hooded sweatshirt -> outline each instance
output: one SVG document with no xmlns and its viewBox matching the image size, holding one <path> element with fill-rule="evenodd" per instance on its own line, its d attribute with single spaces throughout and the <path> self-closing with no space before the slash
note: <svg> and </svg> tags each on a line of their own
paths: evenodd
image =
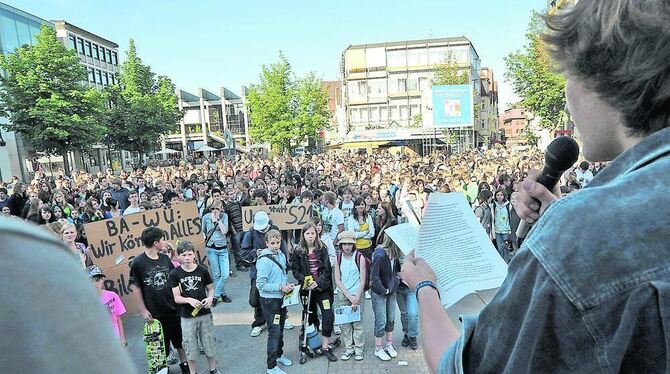
<svg viewBox="0 0 670 374">
<path fill-rule="evenodd" d="M 286 271 L 287 263 L 285 255 L 280 250 L 276 253 L 266 247 L 261 252 L 256 264 L 257 274 L 256 285 L 262 298 L 283 298 L 284 294 L 280 289 L 281 286 L 288 283 L 287 275 Z M 271 259 L 264 256 L 270 255 L 281 264 L 281 267 Z"/>
</svg>

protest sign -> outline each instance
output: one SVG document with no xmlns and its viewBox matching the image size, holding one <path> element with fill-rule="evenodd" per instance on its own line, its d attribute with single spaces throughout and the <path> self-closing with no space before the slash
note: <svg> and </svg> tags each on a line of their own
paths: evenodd
<svg viewBox="0 0 670 374">
<path fill-rule="evenodd" d="M 178 240 L 190 240 L 196 248 L 196 258 L 199 264 L 207 265 L 204 247 L 204 237 L 201 218 L 194 202 L 189 202 L 162 209 L 155 209 L 129 215 L 86 224 L 84 228 L 91 248 L 91 254 L 94 264 L 100 266 L 107 277 L 105 281 L 105 288 L 118 293 L 126 306 L 128 315 L 138 313 L 137 306 L 132 298 L 129 283 L 130 261 L 145 250 L 141 240 L 141 232 L 148 227 L 157 227 L 165 232 L 165 238 L 174 249 Z"/>
<path fill-rule="evenodd" d="M 270 205 L 243 207 L 243 230 L 246 231 L 253 227 L 253 218 L 255 213 L 259 211 L 265 211 L 269 215 L 271 222 L 281 230 L 301 229 L 303 225 L 309 222 L 311 217 L 312 208 L 310 204 L 301 205 L 283 204 L 277 204 L 275 205 Z"/>
</svg>

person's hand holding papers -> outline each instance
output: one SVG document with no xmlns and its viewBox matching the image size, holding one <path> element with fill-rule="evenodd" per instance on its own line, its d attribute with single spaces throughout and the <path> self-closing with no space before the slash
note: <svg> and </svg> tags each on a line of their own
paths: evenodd
<svg viewBox="0 0 670 374">
<path fill-rule="evenodd" d="M 415 252 L 413 249 L 405 258 L 401 271 L 401 279 L 409 286 L 411 290 L 414 290 L 419 282 L 428 280 L 436 283 L 436 276 L 434 272 L 424 260 L 415 256 Z"/>
</svg>

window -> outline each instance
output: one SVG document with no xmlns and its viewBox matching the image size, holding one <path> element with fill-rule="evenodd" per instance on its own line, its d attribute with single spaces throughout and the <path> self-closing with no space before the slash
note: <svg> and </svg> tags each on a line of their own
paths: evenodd
<svg viewBox="0 0 670 374">
<path fill-rule="evenodd" d="M 105 62 L 107 61 L 106 58 L 105 48 L 101 46 L 100 47 L 101 61 Z"/>
<path fill-rule="evenodd" d="M 383 105 L 380 109 L 380 119 L 383 123 L 384 122 L 388 121 L 388 107 L 384 106 Z"/>
<path fill-rule="evenodd" d="M 86 56 L 91 57 L 92 55 L 92 53 L 91 42 L 87 41 L 85 41 L 85 48 Z"/>
<path fill-rule="evenodd" d="M 112 73 L 109 74 L 110 80 L 112 85 L 115 85 L 116 83 L 115 75 Z"/>
<path fill-rule="evenodd" d="M 351 109 L 350 110 L 350 116 L 351 122 L 360 122 L 360 113 L 358 108 L 353 108 Z"/>
<path fill-rule="evenodd" d="M 387 59 L 389 67 L 406 67 L 407 57 L 406 50 L 394 50 L 387 52 Z"/>
<path fill-rule="evenodd" d="M 71 49 L 76 50 L 76 37 L 72 35 L 69 35 L 69 39 L 70 47 Z"/>
<path fill-rule="evenodd" d="M 385 97 L 387 94 L 386 84 L 386 80 L 384 79 L 373 79 L 368 81 L 368 93 L 373 97 Z"/>
<path fill-rule="evenodd" d="M 105 72 L 103 74 L 103 81 L 105 85 L 109 85 L 109 81 L 108 74 L 109 73 Z"/>
<path fill-rule="evenodd" d="M 400 120 L 400 118 L 398 106 L 394 105 L 390 107 L 391 109 L 391 119 L 394 120 Z"/>
<path fill-rule="evenodd" d="M 421 114 L 420 105 L 421 104 L 413 104 L 411 105 L 410 106 L 410 117 L 415 117 L 413 116 L 417 115 Z"/>
<path fill-rule="evenodd" d="M 94 69 L 90 68 L 89 70 L 88 68 L 88 81 L 91 82 L 95 83 L 95 80 Z"/>
<path fill-rule="evenodd" d="M 407 79 L 405 78 L 401 78 L 399 79 L 398 80 L 397 91 L 395 92 L 407 92 Z"/>
<path fill-rule="evenodd" d="M 118 65 L 117 54 L 117 52 L 113 52 L 112 55 L 112 62 L 114 66 Z"/>
<path fill-rule="evenodd" d="M 370 121 L 373 122 L 379 122 L 379 107 L 375 107 L 377 106 L 373 107 L 370 107 Z"/>
<path fill-rule="evenodd" d="M 401 105 L 399 106 L 400 112 L 400 118 L 401 120 L 405 120 L 409 119 L 408 106 L 406 105 Z"/>
<path fill-rule="evenodd" d="M 102 78 L 102 74 L 101 70 L 97 70 L 96 73 L 97 71 L 97 83 L 101 84 L 103 83 Z"/>
<path fill-rule="evenodd" d="M 418 79 L 414 78 L 415 79 L 411 79 L 407 80 L 406 85 L 407 83 L 407 91 L 417 91 L 418 89 Z"/>
<path fill-rule="evenodd" d="M 92 49 L 93 55 L 92 57 L 97 60 L 101 59 L 100 58 L 99 55 L 99 51 L 98 46 L 99 45 L 93 44 Z"/>
<path fill-rule="evenodd" d="M 107 61 L 108 63 L 112 63 L 112 57 L 111 50 L 107 49 L 106 51 L 107 55 Z"/>
<path fill-rule="evenodd" d="M 84 54 L 84 42 L 82 38 L 77 38 L 77 52 L 81 54 Z"/>
<path fill-rule="evenodd" d="M 365 81 L 361 81 L 357 82 L 357 95 L 360 96 L 366 96 L 367 92 L 367 82 Z"/>
<path fill-rule="evenodd" d="M 366 108 L 362 108 L 360 109 L 361 115 L 361 122 L 368 122 L 368 109 Z"/>
<path fill-rule="evenodd" d="M 428 77 L 422 77 L 418 78 L 418 89 L 421 91 L 430 87 L 430 83 L 428 79 Z"/>
</svg>

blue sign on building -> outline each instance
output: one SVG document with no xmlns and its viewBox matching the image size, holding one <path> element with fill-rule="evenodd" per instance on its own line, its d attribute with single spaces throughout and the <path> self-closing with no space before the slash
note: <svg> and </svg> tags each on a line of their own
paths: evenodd
<svg viewBox="0 0 670 374">
<path fill-rule="evenodd" d="M 433 126 L 440 128 L 453 128 L 473 126 L 473 99 L 472 86 L 467 85 L 440 85 L 432 87 L 433 109 Z"/>
</svg>

